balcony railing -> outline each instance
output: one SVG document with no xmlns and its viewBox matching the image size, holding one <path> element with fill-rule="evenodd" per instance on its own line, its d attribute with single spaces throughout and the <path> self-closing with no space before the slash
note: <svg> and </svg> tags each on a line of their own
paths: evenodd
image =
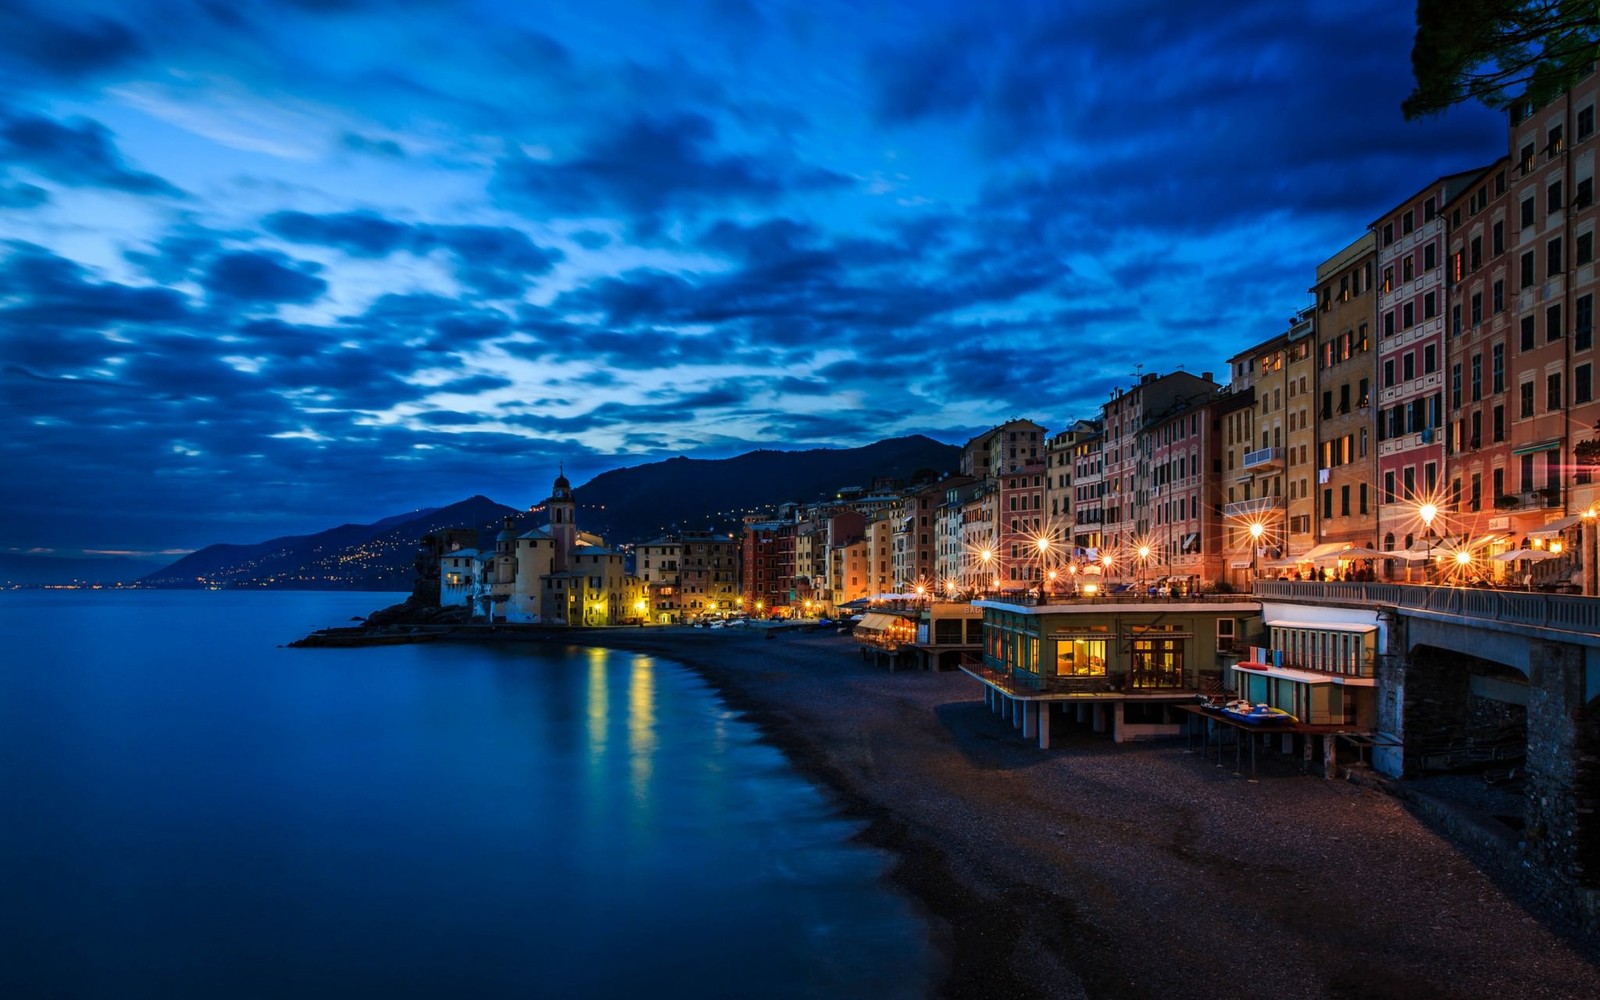
<svg viewBox="0 0 1600 1000">
<path fill-rule="evenodd" d="M 1248 470 L 1263 470 L 1282 467 L 1284 463 L 1284 450 L 1280 447 L 1270 447 L 1248 452 L 1243 457 L 1243 469 Z"/>
<path fill-rule="evenodd" d="M 1283 509 L 1284 503 L 1282 496 L 1265 496 L 1257 498 L 1233 502 L 1225 505 L 1223 509 L 1224 516 L 1230 518 L 1246 518 L 1270 513 Z"/>
</svg>

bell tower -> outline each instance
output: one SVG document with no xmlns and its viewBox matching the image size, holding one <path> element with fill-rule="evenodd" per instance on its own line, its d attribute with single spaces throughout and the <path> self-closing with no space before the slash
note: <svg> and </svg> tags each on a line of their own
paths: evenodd
<svg viewBox="0 0 1600 1000">
<path fill-rule="evenodd" d="M 553 484 L 552 493 L 546 505 L 550 516 L 549 530 L 554 543 L 554 569 L 559 572 L 569 568 L 569 558 L 576 543 L 577 531 L 575 520 L 575 504 L 570 483 L 564 474 L 564 464 Z"/>
</svg>

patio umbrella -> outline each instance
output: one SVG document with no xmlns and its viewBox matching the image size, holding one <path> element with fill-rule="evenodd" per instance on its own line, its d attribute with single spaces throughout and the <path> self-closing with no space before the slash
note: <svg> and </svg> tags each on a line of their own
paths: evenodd
<svg viewBox="0 0 1600 1000">
<path fill-rule="evenodd" d="M 1519 548 L 1492 556 L 1493 560 L 1506 562 L 1525 559 L 1532 561 L 1539 561 L 1555 557 L 1555 554 L 1545 550 Z"/>
<path fill-rule="evenodd" d="M 1395 557 L 1395 553 L 1381 551 L 1369 548 L 1350 548 L 1338 552 L 1337 556 L 1342 559 L 1356 559 L 1389 558 Z"/>
</svg>

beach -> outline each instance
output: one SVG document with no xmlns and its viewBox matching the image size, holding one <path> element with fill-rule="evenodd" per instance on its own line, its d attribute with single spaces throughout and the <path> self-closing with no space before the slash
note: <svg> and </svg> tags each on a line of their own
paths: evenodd
<svg viewBox="0 0 1600 1000">
<path fill-rule="evenodd" d="M 867 822 L 862 837 L 899 859 L 890 878 L 929 915 L 945 964 L 939 996 L 949 998 L 1167 997 L 1586 998 L 1600 996 L 1600 948 L 1528 910 L 1467 854 L 1390 795 L 1359 784 L 1304 775 L 1290 765 L 1265 763 L 1256 782 L 1190 750 L 1182 739 L 1119 745 L 1081 729 L 1058 727 L 1052 749 L 1043 750 L 985 707 L 978 682 L 961 672 L 887 672 L 862 661 L 852 639 L 827 632 L 651 628 L 573 633 L 569 641 L 658 654 L 697 670 L 811 777 L 838 797 L 841 808 Z"/>
</svg>

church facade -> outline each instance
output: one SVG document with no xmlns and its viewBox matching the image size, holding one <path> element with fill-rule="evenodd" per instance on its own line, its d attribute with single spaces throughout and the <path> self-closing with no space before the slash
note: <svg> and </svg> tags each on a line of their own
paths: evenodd
<svg viewBox="0 0 1600 1000">
<path fill-rule="evenodd" d="M 592 626 L 631 624 L 645 619 L 647 611 L 643 582 L 627 573 L 622 553 L 609 549 L 601 537 L 580 531 L 576 522 L 576 505 L 569 480 L 561 473 L 554 482 L 550 498 L 542 505 L 549 515 L 548 524 L 518 533 L 515 518 L 507 518 L 492 551 L 458 548 L 440 555 L 440 603 L 444 606 L 466 606 L 476 621 Z"/>
</svg>

